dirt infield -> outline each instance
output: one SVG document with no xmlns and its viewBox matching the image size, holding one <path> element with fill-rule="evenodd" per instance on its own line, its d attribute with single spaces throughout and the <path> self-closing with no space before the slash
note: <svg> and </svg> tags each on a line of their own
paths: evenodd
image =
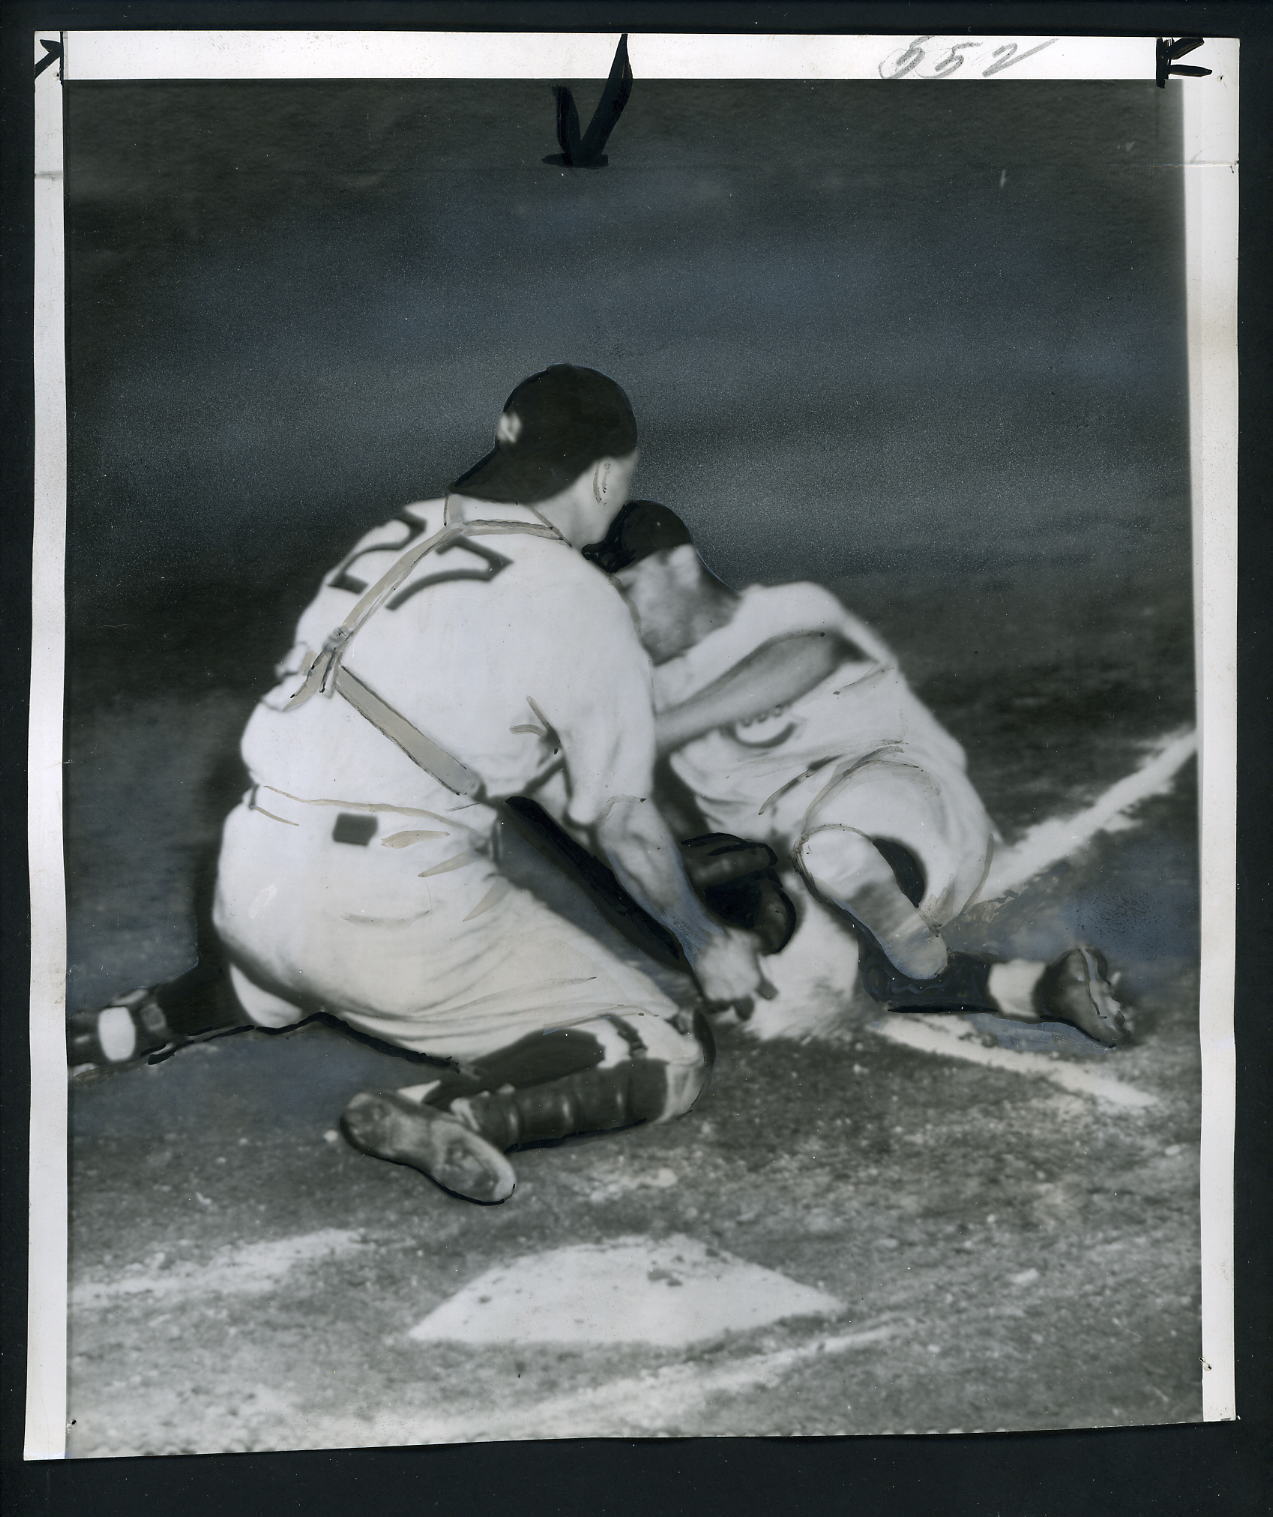
<svg viewBox="0 0 1273 1517">
<path fill-rule="evenodd" d="M 880 1035 L 874 1009 L 855 998 L 829 1040 L 758 1044 L 723 1028 L 715 1082 L 695 1113 L 675 1125 L 522 1153 L 517 1195 L 500 1209 L 453 1202 L 415 1173 L 358 1156 L 333 1131 L 344 1100 L 368 1084 L 404 1083 L 400 1058 L 320 1022 L 285 1035 L 241 1034 L 73 1091 L 70 1453 L 77 1456 L 598 1435 L 814 1434 L 1063 1427 L 1194 1420 L 1200 1415 L 1197 1194 L 1196 856 L 1190 766 L 1169 791 L 965 931 L 1004 950 L 1050 953 L 1081 935 L 1108 947 L 1138 1008 L 1135 1045 L 1108 1055 L 1058 1027 L 1000 1029 L 997 1045 L 1110 1075 L 1152 1103 L 1121 1107 L 1013 1066 L 988 1068 L 902 1046 Z M 926 696 L 969 749 L 973 773 L 1009 840 L 1037 820 L 1078 808 L 1134 766 L 1152 740 L 1188 721 L 1188 640 L 1181 608 L 1162 596 L 1127 633 L 1114 607 L 1093 605 L 1077 627 L 1064 605 L 1009 587 L 934 609 L 863 585 L 853 600 L 894 639 Z M 227 787 L 218 780 L 252 694 L 217 670 L 174 691 L 157 655 L 120 677 L 85 655 L 78 664 L 70 714 L 67 849 L 71 902 L 71 1005 L 81 1005 L 186 966 L 192 872 L 216 833 Z M 567 1245 L 630 1238 L 687 1239 L 828 1294 L 840 1307 L 688 1346 L 419 1343 L 407 1335 L 428 1313 L 485 1270 Z M 942 662 L 960 633 L 974 645 L 953 676 Z M 1010 653 L 987 632 L 1021 617 Z"/>
</svg>

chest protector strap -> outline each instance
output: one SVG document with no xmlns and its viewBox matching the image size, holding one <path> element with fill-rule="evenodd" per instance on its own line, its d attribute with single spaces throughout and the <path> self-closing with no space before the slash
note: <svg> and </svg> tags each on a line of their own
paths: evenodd
<svg viewBox="0 0 1273 1517">
<path fill-rule="evenodd" d="M 503 521 L 477 521 L 448 525 L 412 546 L 397 558 L 385 574 L 362 594 L 347 617 L 328 635 L 285 710 L 297 709 L 315 695 L 340 696 L 427 773 L 458 795 L 473 799 L 483 798 L 484 781 L 472 768 L 406 718 L 345 665 L 345 655 L 354 636 L 428 553 L 443 550 L 464 537 L 515 533 L 562 540 L 550 526 Z"/>
</svg>

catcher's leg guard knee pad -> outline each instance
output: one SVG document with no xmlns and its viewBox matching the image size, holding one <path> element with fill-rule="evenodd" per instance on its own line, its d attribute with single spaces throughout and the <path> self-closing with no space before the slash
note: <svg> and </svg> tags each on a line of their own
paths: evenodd
<svg viewBox="0 0 1273 1517">
<path fill-rule="evenodd" d="M 559 1032 L 535 1035 L 483 1060 L 462 1078 L 445 1082 L 428 1096 L 429 1103 L 448 1109 L 499 1148 L 668 1120 L 689 1110 L 706 1084 L 712 1061 L 710 1032 L 687 1017 L 668 1021 L 659 1016 L 628 1013 Z M 556 1043 L 557 1055 L 570 1058 L 568 1068 L 558 1063 L 556 1076 L 546 1075 L 546 1049 L 536 1039 L 563 1040 Z"/>
<path fill-rule="evenodd" d="M 701 1011 L 681 1012 L 669 1020 L 653 1014 L 615 1018 L 640 1037 L 643 1047 L 632 1056 L 633 1102 L 642 1111 L 637 1121 L 664 1122 L 689 1112 L 707 1085 L 715 1059 L 715 1042 L 708 1019 Z"/>
</svg>

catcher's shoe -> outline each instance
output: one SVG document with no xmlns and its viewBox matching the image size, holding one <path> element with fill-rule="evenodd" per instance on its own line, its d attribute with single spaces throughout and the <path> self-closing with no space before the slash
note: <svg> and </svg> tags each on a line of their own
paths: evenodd
<svg viewBox="0 0 1273 1517">
<path fill-rule="evenodd" d="M 154 996 L 154 987 L 143 987 L 128 993 L 100 1010 L 73 1013 L 67 1020 L 68 1066 L 74 1071 L 92 1072 L 107 1069 L 124 1069 L 147 1062 L 155 1062 L 173 1052 L 187 1040 L 174 1032 Z"/>
<path fill-rule="evenodd" d="M 1035 1008 L 1041 1019 L 1065 1022 L 1079 1029 L 1089 1037 L 1108 1046 L 1116 1046 L 1126 1041 L 1129 1031 L 1127 1012 L 1116 996 L 1104 957 L 1097 951 L 1081 945 L 1070 950 L 1046 967 L 1034 989 Z"/>
<path fill-rule="evenodd" d="M 351 1099 L 342 1117 L 343 1131 L 353 1146 L 372 1156 L 415 1168 L 452 1193 L 476 1202 L 491 1204 L 505 1201 L 513 1192 L 517 1181 L 511 1164 L 501 1151 L 462 1121 L 444 1111 L 408 1099 L 394 1092 L 363 1092 Z"/>
</svg>

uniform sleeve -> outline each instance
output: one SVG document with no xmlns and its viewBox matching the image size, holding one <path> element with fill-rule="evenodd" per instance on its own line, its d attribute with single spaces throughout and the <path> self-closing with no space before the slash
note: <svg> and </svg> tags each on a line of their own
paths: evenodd
<svg viewBox="0 0 1273 1517">
<path fill-rule="evenodd" d="M 569 792 L 568 819 L 578 826 L 592 826 L 615 798 L 626 797 L 646 798 L 651 792 L 655 747 L 650 664 L 638 640 L 631 618 L 618 592 L 598 572 L 584 567 L 583 576 L 573 576 L 559 608 L 558 638 L 562 656 L 535 693 L 534 700 L 557 735 L 565 763 Z"/>
<path fill-rule="evenodd" d="M 777 639 L 819 632 L 832 632 L 850 646 L 849 656 L 876 662 L 893 663 L 892 654 L 878 634 L 849 612 L 833 593 L 816 584 L 801 582 L 752 590 L 748 630 L 756 647 Z"/>
<path fill-rule="evenodd" d="M 730 622 L 707 635 L 684 654 L 659 666 L 654 672 L 655 710 L 662 711 L 689 700 L 767 645 L 788 638 L 817 633 L 832 633 L 845 644 L 844 655 L 847 661 L 892 663 L 892 655 L 879 637 L 846 610 L 835 595 L 815 583 L 800 582 L 770 587 L 754 586 L 742 592 L 739 605 Z"/>
</svg>

